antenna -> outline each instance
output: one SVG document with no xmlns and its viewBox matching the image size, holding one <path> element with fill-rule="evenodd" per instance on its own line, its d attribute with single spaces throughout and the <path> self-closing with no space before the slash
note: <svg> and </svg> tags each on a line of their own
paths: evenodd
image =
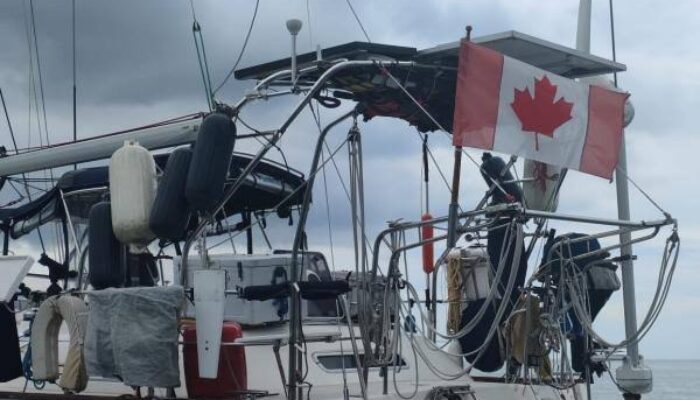
<svg viewBox="0 0 700 400">
<path fill-rule="evenodd" d="M 291 76 L 292 86 L 295 87 L 296 85 L 297 72 L 296 47 L 296 42 L 297 36 L 301 29 L 303 24 L 301 20 L 297 19 L 290 19 L 286 21 L 286 26 L 291 36 Z"/>
</svg>

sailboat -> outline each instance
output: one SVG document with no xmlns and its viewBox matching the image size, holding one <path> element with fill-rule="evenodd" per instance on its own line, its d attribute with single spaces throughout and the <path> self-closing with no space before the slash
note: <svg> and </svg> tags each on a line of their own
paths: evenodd
<svg viewBox="0 0 700 400">
<path fill-rule="evenodd" d="M 554 82 L 572 82 L 626 70 L 623 64 L 589 54 L 590 1 L 581 0 L 577 50 L 514 31 L 472 38 L 469 28 L 465 39 L 424 49 L 356 41 L 306 54 L 296 54 L 296 38 L 303 25 L 298 19 L 286 22 L 292 41 L 291 57 L 235 70 L 236 79 L 256 82 L 236 104 L 214 103 L 213 110 L 138 128 L 0 158 L 0 177 L 109 158 L 109 166 L 82 168 L 64 173 L 52 190 L 24 205 L 3 210 L 4 256 L 0 259 L 5 310 L 24 317 L 28 331 L 22 332 L 23 353 L 6 362 L 18 377 L 0 397 L 31 398 L 43 390 L 61 398 L 79 393 L 117 395 L 148 388 L 147 396 L 174 398 L 400 399 L 590 399 L 594 375 L 609 371 L 611 361 L 621 361 L 614 378 L 626 398 L 636 398 L 652 389 L 652 375 L 636 347 L 662 309 L 679 255 L 678 223 L 669 213 L 652 220 L 630 221 L 625 177 L 617 174 L 620 219 L 555 213 L 557 199 L 567 166 L 525 160 L 523 180 L 515 178 L 516 155 L 507 159 L 486 151 L 473 172 L 485 182 L 485 195 L 475 207 L 459 203 L 463 148 L 455 145 L 449 215 L 393 221 L 374 236 L 366 229 L 362 125 L 382 116 L 408 121 L 423 136 L 434 131 L 455 136 L 465 48 L 477 48 L 542 71 Z M 325 256 L 307 239 L 306 232 L 316 181 L 343 148 L 347 151 L 354 257 L 350 271 L 331 271 Z M 8 256 L 10 241 L 59 220 L 66 248 L 60 261 L 43 254 L 36 262 L 49 267 L 50 290 L 31 292 L 22 282 L 35 261 L 32 256 Z M 303 111 L 309 109 L 315 117 L 321 108 L 346 110 L 324 125 L 319 121 L 309 169 L 272 161 L 267 156 Z M 636 324 L 632 246 L 663 233 L 668 235 L 662 258 L 658 291 L 642 324 Z M 241 118 L 250 104 L 285 96 L 297 99 L 282 125 L 272 130 L 254 130 Z M 593 329 L 593 321 L 614 291 L 624 290 L 626 339 L 620 343 L 610 343 Z M 295 232 L 283 246 L 266 253 L 254 253 L 252 229 L 265 230 L 266 217 L 288 218 Z M 246 252 L 210 253 L 210 239 L 246 234 Z M 424 277 L 409 280 L 407 253 L 418 248 Z M 65 361 L 59 361 L 59 331 L 64 320 L 71 331 Z M 260 148 L 254 155 L 235 152 L 237 142 L 259 140 Z M 586 228 L 559 234 L 551 227 L 561 221 Z M 432 154 L 426 143 L 422 148 L 426 181 Z M 172 282 L 166 281 L 162 262 L 172 257 Z M 327 137 L 345 135 L 340 147 L 328 148 Z M 624 142 L 616 165 L 624 171 Z M 548 139 L 536 134 L 531 138 L 538 147 Z M 535 246 L 543 246 L 543 258 L 535 257 Z"/>
</svg>

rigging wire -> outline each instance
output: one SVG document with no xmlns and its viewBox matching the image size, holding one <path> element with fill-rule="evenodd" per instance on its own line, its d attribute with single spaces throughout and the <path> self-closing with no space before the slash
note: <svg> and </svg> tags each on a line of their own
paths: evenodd
<svg viewBox="0 0 700 400">
<path fill-rule="evenodd" d="M 617 166 L 617 170 L 621 172 L 624 176 L 651 204 L 667 217 L 671 215 L 661 207 L 657 202 L 652 199 L 650 195 L 646 192 L 633 180 L 629 177 L 628 173 L 619 166 Z M 611 38 L 612 61 L 616 63 L 616 39 L 615 34 L 614 13 L 613 0 L 609 0 L 609 14 Z M 613 72 L 614 86 L 618 88 L 618 81 L 617 72 Z"/>
<path fill-rule="evenodd" d="M 193 0 L 190 0 L 190 3 L 193 21 L 192 30 L 197 56 L 198 62 L 203 83 L 208 106 L 211 112 L 213 109 L 213 94 L 211 88 L 211 83 L 203 36 L 200 25 L 197 19 Z"/>
<path fill-rule="evenodd" d="M 612 61 L 616 63 L 616 43 L 615 36 L 614 21 L 613 4 L 613 0 L 609 0 L 609 14 L 611 35 L 612 57 Z M 616 88 L 618 85 L 617 72 L 613 72 L 614 84 Z"/>
<path fill-rule="evenodd" d="M 316 170 L 311 172 L 307 180 L 302 183 L 298 186 L 290 193 L 273 207 L 270 210 L 275 211 L 281 206 L 298 193 L 301 189 L 305 187 L 312 178 L 332 159 L 343 147 L 348 139 L 344 139 L 331 153 L 328 159 L 325 160 L 325 163 L 320 164 Z M 224 240 L 207 247 L 208 250 L 210 250 L 230 240 L 228 238 Z M 260 220 L 253 222 L 251 222 L 250 227 L 251 229 L 260 223 Z M 234 239 L 246 231 L 244 230 L 238 232 L 233 235 L 233 239 Z"/>
<path fill-rule="evenodd" d="M 73 116 L 73 141 L 77 141 L 77 74 L 76 72 L 77 68 L 76 29 L 76 4 L 75 0 L 72 0 L 72 79 L 73 83 L 72 92 L 72 103 L 73 108 L 72 112 Z M 77 168 L 77 163 L 72 166 L 75 171 Z"/>
<path fill-rule="evenodd" d="M 333 166 L 339 181 L 349 203 L 351 203 L 351 196 L 346 184 L 343 178 L 339 168 L 334 158 L 331 157 L 330 160 Z M 365 235 L 364 239 L 365 245 L 371 250 L 372 246 L 368 238 Z M 331 150 L 326 140 L 322 143 L 324 144 L 326 150 L 330 155 Z M 315 112 L 311 107 L 311 111 L 314 118 L 317 119 L 318 117 Z M 390 244 L 385 240 L 386 245 Z M 317 127 L 319 123 L 321 122 L 317 122 Z"/>
<path fill-rule="evenodd" d="M 221 83 L 217 86 L 211 94 L 214 96 L 227 82 L 233 74 L 238 66 L 244 54 L 246 49 L 254 26 L 258 12 L 260 0 L 256 0 L 256 2 L 252 17 L 243 44 L 235 62 L 233 66 L 228 73 Z"/>
<path fill-rule="evenodd" d="M 41 69 L 40 54 L 38 45 L 38 41 L 36 29 L 35 15 L 33 3 L 33 0 L 30 0 L 29 4 L 30 6 L 31 25 L 34 44 L 34 49 L 36 56 L 36 64 L 39 83 L 39 90 L 41 101 L 41 107 L 43 118 L 44 133 L 46 137 L 46 141 L 47 145 L 50 145 L 50 140 L 49 136 L 47 118 L 46 114 L 45 99 L 42 70 Z M 51 169 L 50 171 L 52 177 L 53 177 Z"/>
<path fill-rule="evenodd" d="M 1 88 L 0 91 L 0 98 L 2 102 L 3 109 L 5 116 L 8 128 L 15 150 L 17 150 L 17 144 L 16 139 L 7 107 L 4 95 Z M 27 196 L 30 202 L 32 200 L 32 196 L 29 190 L 29 185 L 27 182 L 26 174 L 22 174 L 22 180 Z M 41 246 L 43 251 L 45 252 L 43 237 L 41 231 L 41 229 L 37 229 L 38 234 L 40 241 Z M 11 179 L 8 178 L 8 180 L 13 188 L 15 187 L 11 183 Z M 23 196 L 20 194 L 21 198 Z"/>
<path fill-rule="evenodd" d="M 354 17 L 365 37 L 369 43 L 373 43 L 372 42 L 360 19 L 353 6 L 352 5 L 350 0 L 345 0 L 348 5 Z"/>
<path fill-rule="evenodd" d="M 312 31 L 311 16 L 309 0 L 306 0 L 306 5 L 307 23 L 309 35 L 309 45 L 311 50 L 313 50 L 313 36 Z"/>
<path fill-rule="evenodd" d="M 322 173 L 324 193 L 325 202 L 328 226 L 329 243 L 331 260 L 331 264 L 334 272 L 336 269 L 335 258 L 334 243 L 333 238 L 331 216 L 329 200 L 329 196 L 327 178 L 327 174 L 325 164 L 325 149 L 321 148 L 321 161 L 323 166 Z M 322 130 L 320 120 L 320 110 L 316 110 L 319 114 L 319 118 L 314 119 L 316 123 L 317 127 L 320 133 Z M 308 7 L 308 0 L 307 5 Z"/>
</svg>

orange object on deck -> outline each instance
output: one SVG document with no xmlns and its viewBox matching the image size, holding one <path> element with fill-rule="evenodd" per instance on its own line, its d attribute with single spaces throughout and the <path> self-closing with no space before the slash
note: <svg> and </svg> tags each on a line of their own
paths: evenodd
<svg viewBox="0 0 700 400">
<path fill-rule="evenodd" d="M 432 273 L 434 270 L 434 242 L 424 243 L 422 246 L 423 267 L 424 273 Z M 425 241 L 434 238 L 434 230 L 433 225 L 429 224 L 421 226 L 421 240 Z M 425 221 L 433 219 L 432 215 L 430 213 L 426 213 L 421 216 L 421 221 Z"/>
</svg>

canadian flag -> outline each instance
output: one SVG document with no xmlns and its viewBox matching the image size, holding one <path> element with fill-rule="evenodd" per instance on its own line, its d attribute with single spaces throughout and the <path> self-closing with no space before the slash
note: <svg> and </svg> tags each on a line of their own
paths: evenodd
<svg viewBox="0 0 700 400">
<path fill-rule="evenodd" d="M 463 39 L 460 50 L 453 129 L 453 145 L 464 146 L 497 151 L 576 170 L 610 179 L 617 164 L 623 129 L 624 104 L 629 94 L 577 82 L 543 70 Z"/>
</svg>

